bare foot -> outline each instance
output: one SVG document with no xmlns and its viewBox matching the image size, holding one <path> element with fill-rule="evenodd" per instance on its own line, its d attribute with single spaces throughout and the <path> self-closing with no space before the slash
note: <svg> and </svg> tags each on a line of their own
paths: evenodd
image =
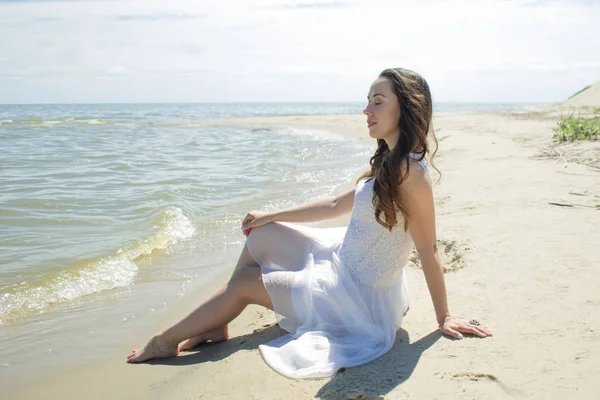
<svg viewBox="0 0 600 400">
<path fill-rule="evenodd" d="M 229 339 L 228 325 L 225 326 L 225 327 L 217 329 L 195 337 L 191 338 L 180 343 L 178 347 L 179 352 L 193 349 L 199 345 L 205 343 L 209 341 L 215 343 L 221 342 Z"/>
<path fill-rule="evenodd" d="M 127 362 L 132 363 L 140 363 L 156 358 L 167 358 L 176 356 L 178 352 L 177 348 L 166 342 L 164 338 L 159 335 L 155 335 L 144 347 L 141 351 L 133 350 L 132 354 L 127 357 Z"/>
</svg>

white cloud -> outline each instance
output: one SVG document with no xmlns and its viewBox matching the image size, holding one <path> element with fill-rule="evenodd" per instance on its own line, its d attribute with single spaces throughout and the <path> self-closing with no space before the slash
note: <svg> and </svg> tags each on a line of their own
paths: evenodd
<svg viewBox="0 0 600 400">
<path fill-rule="evenodd" d="M 0 103 L 54 101 L 83 102 L 106 101 L 231 101 L 362 100 L 372 79 L 385 67 L 400 66 L 416 69 L 428 79 L 437 100 L 482 101 L 552 101 L 562 99 L 581 87 L 600 79 L 600 36 L 596 34 L 600 19 L 600 4 L 589 1 L 514 0 L 496 1 L 429 0 L 418 2 L 392 0 L 314 1 L 258 0 L 258 1 L 116 1 L 62 1 L 0 2 L 0 86 Z"/>
<path fill-rule="evenodd" d="M 130 74 L 130 72 L 126 67 L 120 66 L 111 66 L 113 67 L 109 67 L 106 72 L 109 74 L 114 75 L 123 75 Z"/>
</svg>

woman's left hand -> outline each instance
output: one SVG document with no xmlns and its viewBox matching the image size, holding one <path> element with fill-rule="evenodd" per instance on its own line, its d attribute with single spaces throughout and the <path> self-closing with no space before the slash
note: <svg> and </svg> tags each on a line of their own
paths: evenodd
<svg viewBox="0 0 600 400">
<path fill-rule="evenodd" d="M 482 324 L 476 319 L 467 320 L 453 317 L 447 317 L 439 329 L 445 334 L 458 339 L 463 339 L 463 334 L 466 333 L 481 337 L 485 337 L 492 336 L 492 331 L 486 326 Z"/>
</svg>

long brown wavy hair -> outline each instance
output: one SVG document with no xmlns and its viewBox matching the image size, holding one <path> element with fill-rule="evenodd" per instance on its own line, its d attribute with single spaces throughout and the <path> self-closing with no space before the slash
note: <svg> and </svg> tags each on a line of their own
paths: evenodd
<svg viewBox="0 0 600 400">
<path fill-rule="evenodd" d="M 404 231 L 408 230 L 409 215 L 403 204 L 399 194 L 399 187 L 409 174 L 410 165 L 409 152 L 420 154 L 419 161 L 430 155 L 428 138 L 430 134 L 436 147 L 430 157 L 430 162 L 439 174 L 439 171 L 433 163 L 433 159 L 438 149 L 438 143 L 432 125 L 432 99 L 428 84 L 422 76 L 413 71 L 400 68 L 382 70 L 379 76 L 387 78 L 391 83 L 393 91 L 397 97 L 400 108 L 400 116 L 398 124 L 400 134 L 396 145 L 391 153 L 384 139 L 377 139 L 378 148 L 370 159 L 371 169 L 363 174 L 357 181 L 367 177 L 373 177 L 373 204 L 375 208 L 375 218 L 378 223 L 390 231 L 398 224 L 397 209 L 401 212 L 404 219 Z M 384 220 L 380 217 L 383 212 Z"/>
</svg>

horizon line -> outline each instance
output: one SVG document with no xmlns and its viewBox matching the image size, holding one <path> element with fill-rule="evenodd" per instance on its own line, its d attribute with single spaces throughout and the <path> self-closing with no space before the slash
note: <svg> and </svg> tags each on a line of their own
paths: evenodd
<svg viewBox="0 0 600 400">
<path fill-rule="evenodd" d="M 153 105 L 184 104 L 188 105 L 197 104 L 354 104 L 364 104 L 366 101 L 358 100 L 350 101 L 240 101 L 200 102 L 188 102 L 184 101 L 168 102 L 51 102 L 29 103 L 8 103 L 0 102 L 0 106 L 22 106 L 26 105 L 30 106 L 37 105 Z M 566 100 L 557 102 L 555 101 L 434 101 L 433 104 L 449 103 L 456 104 L 490 104 L 497 105 L 506 104 L 504 105 L 521 104 L 534 105 L 541 104 L 559 104 Z"/>
</svg>

